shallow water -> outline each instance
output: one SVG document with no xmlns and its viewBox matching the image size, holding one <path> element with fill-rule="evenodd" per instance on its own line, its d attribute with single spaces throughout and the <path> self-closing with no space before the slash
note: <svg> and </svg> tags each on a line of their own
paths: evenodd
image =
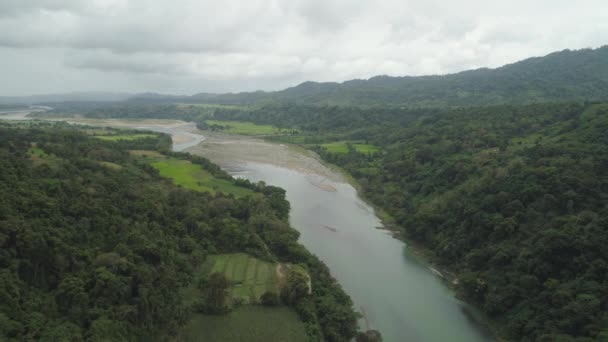
<svg viewBox="0 0 608 342">
<path fill-rule="evenodd" d="M 147 121 L 101 120 L 96 123 L 108 126 L 142 128 L 169 133 L 173 136 L 175 150 L 183 150 L 207 157 L 235 176 L 283 187 L 287 192 L 287 198 L 291 204 L 290 221 L 293 227 L 301 233 L 300 242 L 328 265 L 333 275 L 353 299 L 356 309 L 365 315 L 360 321 L 362 329 L 378 329 L 386 341 L 470 342 L 491 340 L 477 325 L 469 320 L 466 308 L 430 269 L 411 256 L 407 247 L 383 230 L 376 228 L 382 226 L 372 208 L 361 200 L 352 186 L 344 181 L 342 176 L 324 165 L 312 154 L 299 150 L 250 138 L 199 132 L 190 124 L 175 121 L 169 122 Z M 86 120 L 86 124 L 95 124 L 95 120 Z"/>
</svg>

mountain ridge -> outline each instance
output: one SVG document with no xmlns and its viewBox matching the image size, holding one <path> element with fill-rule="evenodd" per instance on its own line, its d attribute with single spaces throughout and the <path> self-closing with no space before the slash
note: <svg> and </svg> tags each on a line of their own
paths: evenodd
<svg viewBox="0 0 608 342">
<path fill-rule="evenodd" d="M 231 105 L 253 105 L 277 102 L 316 104 L 320 105 L 393 106 L 423 107 L 516 104 L 536 103 L 540 102 L 599 101 L 608 100 L 608 44 L 600 47 L 575 50 L 566 49 L 538 57 L 532 57 L 495 68 L 485 67 L 443 75 L 399 76 L 378 75 L 365 79 L 354 79 L 341 82 L 324 82 L 308 81 L 277 91 L 261 91 L 230 93 L 198 93 L 190 96 L 184 95 L 162 94 L 154 92 L 133 93 L 119 92 L 76 92 L 57 94 L 22 96 L 0 96 L 0 104 L 45 104 L 61 102 L 120 102 L 125 101 L 141 103 L 201 103 Z"/>
<path fill-rule="evenodd" d="M 394 105 L 398 106 L 471 105 L 502 104 L 512 102 L 523 103 L 582 100 L 600 100 L 605 98 L 608 91 L 608 44 L 595 49 L 565 50 L 555 52 L 539 57 L 532 57 L 496 68 L 479 68 L 445 75 L 399 76 L 378 75 L 367 79 L 355 79 L 342 82 L 323 82 L 307 81 L 280 91 L 270 92 L 249 92 L 218 94 L 198 93 L 190 98 L 220 104 L 250 104 L 268 101 L 306 102 L 311 103 L 334 105 L 352 104 L 357 105 Z M 572 84 L 579 84 L 581 89 L 576 89 Z"/>
</svg>

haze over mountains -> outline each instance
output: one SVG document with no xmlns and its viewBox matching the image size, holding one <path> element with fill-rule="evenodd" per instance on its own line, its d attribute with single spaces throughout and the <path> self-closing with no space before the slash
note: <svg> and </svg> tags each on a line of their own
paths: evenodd
<svg viewBox="0 0 608 342">
<path fill-rule="evenodd" d="M 393 77 L 389 76 L 377 76 L 366 80 L 358 79 L 341 83 L 329 82 L 305 82 L 293 87 L 274 92 L 248 92 L 219 94 L 201 93 L 190 96 L 166 95 L 153 93 L 135 94 L 124 93 L 90 92 L 48 95 L 37 95 L 21 97 L 0 97 L 0 104 L 37 104 L 59 102 L 98 101 L 121 101 L 170 103 L 174 102 L 248 105 L 271 102 L 289 102 L 332 105 L 357 105 L 366 106 L 383 105 L 406 106 L 438 106 L 483 105 L 492 104 L 598 100 L 605 99 L 608 92 L 608 45 L 596 49 L 566 50 L 553 53 L 543 57 L 535 57 L 494 69 L 484 68 L 446 75 L 414 76 Z"/>
<path fill-rule="evenodd" d="M 306 82 L 299 85 L 282 91 L 269 93 L 258 92 L 220 95 L 199 94 L 192 97 L 206 101 L 227 104 L 245 104 L 263 100 L 291 101 L 324 104 L 376 105 L 381 104 L 420 106 L 443 105 L 468 105 L 499 104 L 513 102 L 521 103 L 572 100 L 594 100 L 605 98 L 608 91 L 608 45 L 597 49 L 567 50 L 553 53 L 543 57 L 535 57 L 494 69 L 485 68 L 440 76 L 399 77 L 379 76 L 364 80 L 353 80 L 342 83 L 326 83 Z"/>
</svg>

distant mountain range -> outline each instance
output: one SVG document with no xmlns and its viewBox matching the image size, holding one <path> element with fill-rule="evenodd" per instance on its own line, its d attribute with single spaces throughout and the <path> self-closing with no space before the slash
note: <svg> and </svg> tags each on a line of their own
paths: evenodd
<svg viewBox="0 0 608 342">
<path fill-rule="evenodd" d="M 25 96 L 0 96 L 0 104 L 16 104 L 27 105 L 62 102 L 105 102 L 124 101 L 137 95 L 133 94 L 116 92 L 73 92 L 71 93 L 35 95 Z"/>
<path fill-rule="evenodd" d="M 180 96 L 151 93 L 137 94 L 98 92 L 86 92 L 18 97 L 0 97 L 0 104 L 46 104 L 60 102 L 88 102 L 125 101 L 137 103 L 202 103 L 236 105 L 246 105 L 268 103 L 298 103 L 330 105 L 381 106 L 442 106 L 491 105 L 495 104 L 598 100 L 608 100 L 608 45 L 595 49 L 568 50 L 552 53 L 543 57 L 535 57 L 494 69 L 483 68 L 446 75 L 393 77 L 389 76 L 377 76 L 366 80 L 358 79 L 341 83 L 331 82 L 306 82 L 280 91 L 270 92 L 263 91 L 220 94 L 202 93 L 191 96 Z"/>
<path fill-rule="evenodd" d="M 197 94 L 191 98 L 200 102 L 227 104 L 249 104 L 266 101 L 296 102 L 337 105 L 395 105 L 399 106 L 476 105 L 565 101 L 604 100 L 608 99 L 608 45 L 597 49 L 567 50 L 553 53 L 543 57 L 535 57 L 494 69 L 484 68 L 440 76 L 397 77 L 379 76 L 364 80 L 352 80 L 341 83 L 329 82 L 325 83 L 307 82 L 278 92 L 256 92 L 218 95 L 210 94 Z"/>
</svg>

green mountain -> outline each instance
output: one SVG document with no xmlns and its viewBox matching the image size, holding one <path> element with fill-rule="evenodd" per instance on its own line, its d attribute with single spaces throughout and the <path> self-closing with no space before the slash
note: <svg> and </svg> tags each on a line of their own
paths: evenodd
<svg viewBox="0 0 608 342">
<path fill-rule="evenodd" d="M 382 105 L 401 106 L 451 106 L 564 101 L 605 100 L 608 95 L 608 45 L 597 49 L 567 50 L 553 53 L 543 57 L 535 57 L 494 69 L 485 68 L 440 76 L 399 77 L 379 76 L 364 80 L 353 80 L 340 83 L 328 83 L 306 82 L 294 87 L 275 92 L 258 92 L 231 94 L 200 94 L 192 96 L 188 101 L 196 102 L 226 104 L 248 104 L 270 102 L 288 102 L 316 104 L 370 106 Z"/>
</svg>

